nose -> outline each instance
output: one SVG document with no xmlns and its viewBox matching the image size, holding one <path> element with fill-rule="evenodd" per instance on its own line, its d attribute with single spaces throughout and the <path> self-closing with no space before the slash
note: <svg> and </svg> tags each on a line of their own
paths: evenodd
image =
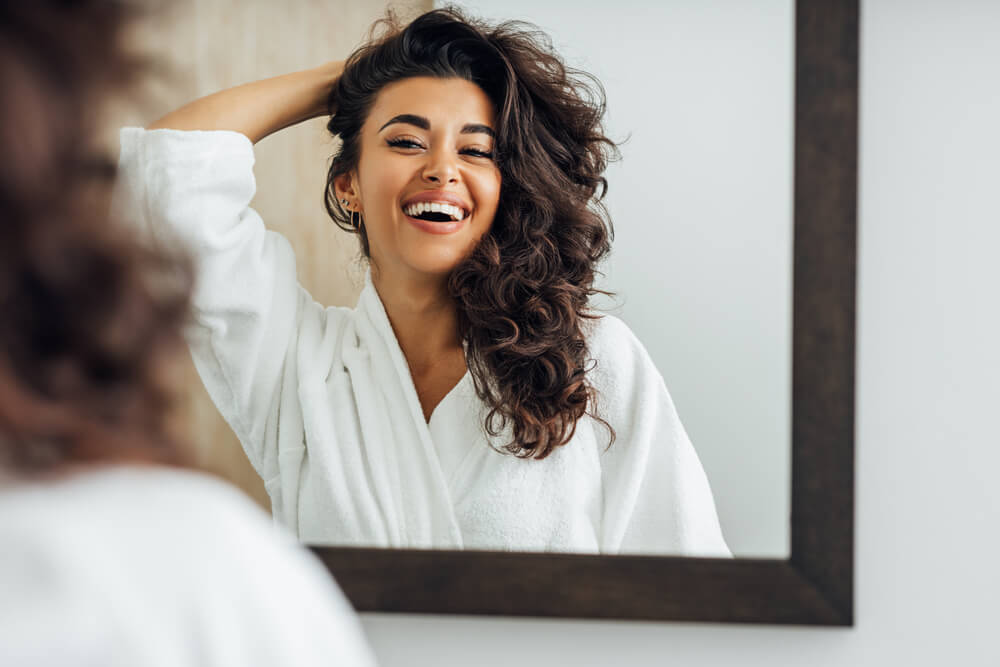
<svg viewBox="0 0 1000 667">
<path fill-rule="evenodd" d="M 422 172 L 422 176 L 425 181 L 437 185 L 453 183 L 459 183 L 459 170 L 454 157 L 447 150 L 429 151 L 427 160 Z"/>
</svg>

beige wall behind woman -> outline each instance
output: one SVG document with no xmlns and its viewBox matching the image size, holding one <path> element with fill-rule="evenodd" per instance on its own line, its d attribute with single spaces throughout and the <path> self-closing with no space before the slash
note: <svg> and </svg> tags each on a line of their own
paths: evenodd
<svg viewBox="0 0 1000 667">
<path fill-rule="evenodd" d="M 145 125 L 190 100 L 232 86 L 345 58 L 366 36 L 373 22 L 392 6 L 404 20 L 432 7 L 429 0 L 408 0 L 403 2 L 326 0 L 175 0 L 166 11 L 138 28 L 133 38 L 142 50 L 159 58 L 169 70 L 151 77 L 143 87 L 143 106 L 115 112 L 120 124 Z M 336 144 L 325 132 L 325 119 L 319 118 L 278 133 L 257 143 L 255 173 L 258 191 L 252 203 L 268 227 L 287 236 L 297 255 L 299 280 L 320 304 L 355 306 L 363 278 L 356 237 L 339 230 L 327 216 L 323 204 L 326 169 Z M 189 358 L 184 358 L 178 372 L 182 393 L 174 419 L 176 428 L 193 447 L 198 465 L 235 483 L 264 507 L 270 505 L 262 483 L 250 465 L 236 437 L 212 404 Z"/>
</svg>

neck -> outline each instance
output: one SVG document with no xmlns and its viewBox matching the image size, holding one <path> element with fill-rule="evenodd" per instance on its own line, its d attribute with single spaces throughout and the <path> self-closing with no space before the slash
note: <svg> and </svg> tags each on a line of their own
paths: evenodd
<svg viewBox="0 0 1000 667">
<path fill-rule="evenodd" d="M 414 376 L 421 375 L 443 365 L 455 363 L 456 357 L 460 357 L 464 366 L 464 351 L 458 330 L 457 313 L 454 303 L 447 292 L 447 276 L 416 279 L 405 279 L 372 270 L 372 281 L 384 306 L 392 328 Z"/>
</svg>

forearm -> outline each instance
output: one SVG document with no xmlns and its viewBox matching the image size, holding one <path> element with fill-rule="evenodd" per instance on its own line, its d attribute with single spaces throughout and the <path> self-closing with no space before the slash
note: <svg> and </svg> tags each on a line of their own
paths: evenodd
<svg viewBox="0 0 1000 667">
<path fill-rule="evenodd" d="M 327 112 L 326 104 L 331 86 L 342 71 L 343 62 L 334 62 L 310 69 L 261 80 L 220 91 L 194 101 L 168 114 L 149 126 L 148 129 L 209 130 L 231 130 L 244 134 L 254 143 L 275 132 Z"/>
</svg>

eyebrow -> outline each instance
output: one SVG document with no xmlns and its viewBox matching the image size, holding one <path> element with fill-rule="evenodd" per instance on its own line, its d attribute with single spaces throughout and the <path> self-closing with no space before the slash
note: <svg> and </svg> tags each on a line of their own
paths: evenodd
<svg viewBox="0 0 1000 667">
<path fill-rule="evenodd" d="M 430 130 L 430 123 L 428 119 L 419 115 L 409 114 L 400 114 L 391 119 L 379 128 L 379 133 L 388 126 L 395 123 L 403 123 L 413 125 L 425 130 Z M 460 134 L 483 133 L 495 138 L 495 133 L 493 129 L 488 126 L 483 124 L 471 123 L 463 126 L 460 131 Z"/>
</svg>

